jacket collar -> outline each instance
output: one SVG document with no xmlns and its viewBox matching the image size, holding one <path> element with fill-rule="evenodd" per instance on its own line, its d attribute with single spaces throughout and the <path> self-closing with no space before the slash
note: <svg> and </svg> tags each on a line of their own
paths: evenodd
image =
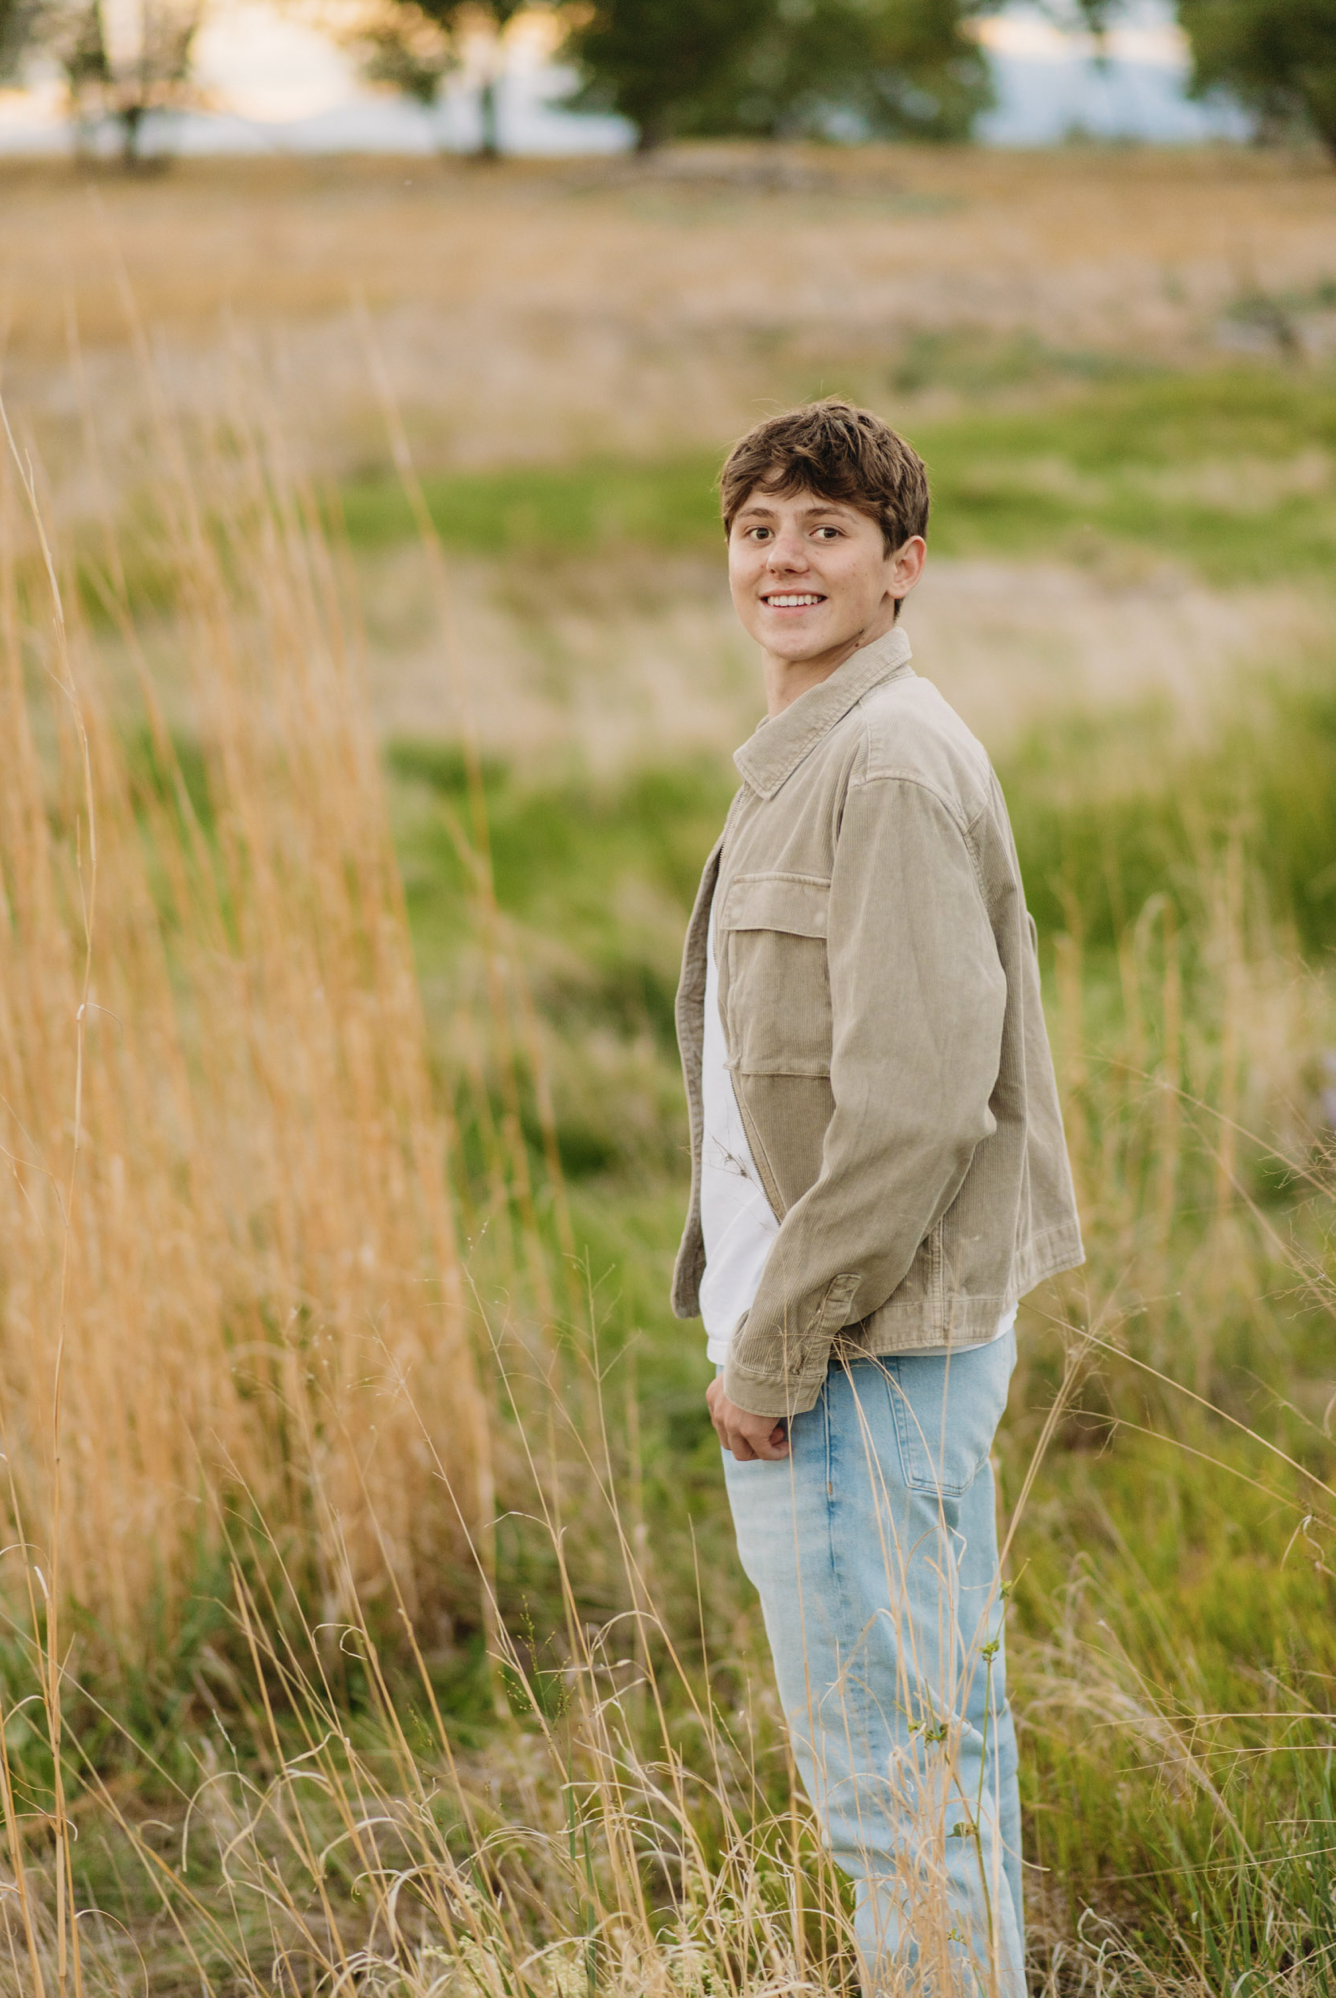
<svg viewBox="0 0 1336 1998">
<path fill-rule="evenodd" d="M 911 649 L 906 634 L 898 626 L 853 654 L 825 681 L 806 692 L 778 715 L 764 720 L 751 737 L 735 752 L 734 761 L 745 782 L 765 800 L 773 797 L 815 745 L 873 688 L 889 678 L 910 674 Z"/>
</svg>

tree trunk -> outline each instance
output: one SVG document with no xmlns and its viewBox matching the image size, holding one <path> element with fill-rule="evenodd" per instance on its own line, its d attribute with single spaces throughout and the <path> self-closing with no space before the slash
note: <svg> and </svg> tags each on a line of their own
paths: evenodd
<svg viewBox="0 0 1336 1998">
<path fill-rule="evenodd" d="M 641 154 L 647 154 L 659 149 L 668 141 L 671 135 L 671 126 L 666 110 L 657 108 L 642 115 L 638 121 L 636 151 Z"/>
<path fill-rule="evenodd" d="M 145 109 L 144 105 L 132 103 L 121 109 L 117 114 L 121 127 L 121 164 L 127 172 L 134 172 L 142 163 L 140 145 Z"/>
<path fill-rule="evenodd" d="M 1336 80 L 1324 79 L 1328 85 L 1318 98 L 1318 92 L 1311 90 L 1307 93 L 1308 114 L 1319 142 L 1331 160 L 1336 166 Z"/>
<path fill-rule="evenodd" d="M 498 118 L 498 78 L 494 71 L 489 70 L 482 83 L 479 94 L 480 138 L 477 155 L 480 160 L 495 161 L 501 157 Z"/>
</svg>

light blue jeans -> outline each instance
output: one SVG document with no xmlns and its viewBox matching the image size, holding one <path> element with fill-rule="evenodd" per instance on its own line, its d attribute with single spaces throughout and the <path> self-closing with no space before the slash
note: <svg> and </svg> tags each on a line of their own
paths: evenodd
<svg viewBox="0 0 1336 1998">
<path fill-rule="evenodd" d="M 1006 1690 L 991 1448 L 1016 1358 L 1013 1332 L 989 1345 L 945 1357 L 895 1356 L 833 1364 L 816 1407 L 790 1423 L 791 1456 L 780 1462 L 723 1460 L 742 1564 L 759 1595 L 798 1768 L 835 1860 L 856 1883 L 855 1927 L 865 1991 L 1024 1998 L 1024 1949 L 1016 1740 Z"/>
</svg>

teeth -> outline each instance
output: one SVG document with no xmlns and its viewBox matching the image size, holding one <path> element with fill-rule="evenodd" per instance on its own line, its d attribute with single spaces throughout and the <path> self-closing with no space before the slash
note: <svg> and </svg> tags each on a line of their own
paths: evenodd
<svg viewBox="0 0 1336 1998">
<path fill-rule="evenodd" d="M 778 608 L 801 607 L 816 605 L 823 600 L 818 594 L 791 594 L 789 595 L 770 595 L 765 600 L 772 607 Z"/>
</svg>

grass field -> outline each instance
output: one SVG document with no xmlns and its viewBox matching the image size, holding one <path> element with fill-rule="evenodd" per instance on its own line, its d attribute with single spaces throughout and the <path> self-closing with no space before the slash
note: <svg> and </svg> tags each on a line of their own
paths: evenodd
<svg viewBox="0 0 1336 1998">
<path fill-rule="evenodd" d="M 737 1567 L 704 1396 L 703 1338 L 666 1311 L 686 1141 L 670 1014 L 685 911 L 758 707 L 752 660 L 730 623 L 710 484 L 723 443 L 760 408 L 821 387 L 853 390 L 905 424 L 934 477 L 933 565 L 907 621 L 918 659 L 984 738 L 1008 793 L 1033 910 L 1090 1262 L 1031 1298 L 1000 1459 L 1036 1993 L 1315 1995 L 1332 1989 L 1336 1530 L 1331 1192 L 1336 1096 L 1335 183 L 1310 160 L 1206 153 L 756 155 L 720 148 L 642 174 L 589 164 L 468 175 L 381 162 L 195 166 L 139 187 L 5 167 L 0 271 L 11 425 L 0 529 L 0 915 L 7 951 L 0 991 L 0 1339 L 8 1519 L 0 1693 L 2 1992 L 374 1993 L 419 1998 L 851 1991 L 844 1888 L 818 1850 L 784 1752 L 757 1611 Z M 396 407 L 421 478 L 394 463 Z"/>
</svg>

